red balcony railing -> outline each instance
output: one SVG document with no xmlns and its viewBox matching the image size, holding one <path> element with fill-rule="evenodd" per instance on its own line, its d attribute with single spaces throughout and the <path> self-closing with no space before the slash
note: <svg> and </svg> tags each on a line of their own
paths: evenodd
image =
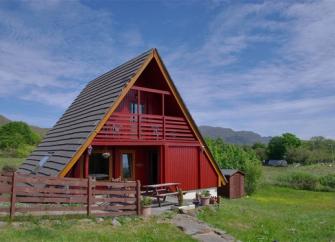
<svg viewBox="0 0 335 242">
<path fill-rule="evenodd" d="M 194 141 L 195 138 L 189 126 L 184 118 L 158 115 L 144 114 L 132 114 L 114 113 L 106 123 L 96 137 L 96 141 L 117 140 L 131 141 L 138 140 L 148 141 L 153 140 L 165 140 Z"/>
</svg>

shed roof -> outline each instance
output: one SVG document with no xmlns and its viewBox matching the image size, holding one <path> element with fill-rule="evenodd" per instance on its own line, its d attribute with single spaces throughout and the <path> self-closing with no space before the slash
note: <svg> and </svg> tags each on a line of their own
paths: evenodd
<svg viewBox="0 0 335 242">
<path fill-rule="evenodd" d="M 222 174 L 225 176 L 231 176 L 236 173 L 240 173 L 244 175 L 244 172 L 241 171 L 237 169 L 221 169 Z"/>
<path fill-rule="evenodd" d="M 151 49 L 145 52 L 110 71 L 91 81 L 87 85 L 81 92 L 46 136 L 41 143 L 23 163 L 19 168 L 19 172 L 26 173 L 32 173 L 36 172 L 41 175 L 52 176 L 57 176 L 63 169 L 75 154 L 78 149 L 83 145 L 92 132 L 94 132 L 99 122 L 104 116 L 112 105 L 118 98 L 123 89 L 142 66 L 153 50 Z M 36 168 L 41 160 L 47 158 L 43 166 L 37 172 Z"/>
</svg>

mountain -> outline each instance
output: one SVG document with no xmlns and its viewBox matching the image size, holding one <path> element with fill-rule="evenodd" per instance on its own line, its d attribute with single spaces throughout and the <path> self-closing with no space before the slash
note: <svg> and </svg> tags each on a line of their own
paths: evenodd
<svg viewBox="0 0 335 242">
<path fill-rule="evenodd" d="M 40 134 L 43 138 L 49 129 L 47 128 L 42 128 L 37 126 L 29 125 L 31 129 L 39 134 Z M 0 115 L 0 126 L 10 122 L 13 121 L 9 119 L 2 115 Z"/>
<path fill-rule="evenodd" d="M 254 132 L 250 131 L 235 131 L 229 128 L 216 127 L 208 126 L 201 126 L 199 127 L 201 134 L 205 137 L 218 138 L 222 138 L 225 142 L 233 144 L 246 145 L 251 145 L 257 142 L 260 143 L 268 143 L 271 138 L 272 137 L 264 137 Z"/>
<path fill-rule="evenodd" d="M 5 124 L 11 121 L 12 120 L 7 119 L 5 116 L 1 115 L 0 116 L 0 126 Z"/>
</svg>

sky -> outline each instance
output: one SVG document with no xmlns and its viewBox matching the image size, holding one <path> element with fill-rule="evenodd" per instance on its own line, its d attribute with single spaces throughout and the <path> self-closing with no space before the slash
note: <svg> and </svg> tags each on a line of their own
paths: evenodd
<svg viewBox="0 0 335 242">
<path fill-rule="evenodd" d="M 89 81 L 133 57 L 153 47 L 157 48 L 171 76 L 197 124 L 225 127 L 237 130 L 252 130 L 264 136 L 275 136 L 289 131 L 304 139 L 316 136 L 335 137 L 335 1 L 221 1 L 217 0 L 199 1 L 195 0 L 181 1 L 76 1 L 50 0 L 12 1 L 0 0 L 0 114 L 15 120 L 20 120 L 43 127 L 52 127 L 69 105 Z"/>
</svg>

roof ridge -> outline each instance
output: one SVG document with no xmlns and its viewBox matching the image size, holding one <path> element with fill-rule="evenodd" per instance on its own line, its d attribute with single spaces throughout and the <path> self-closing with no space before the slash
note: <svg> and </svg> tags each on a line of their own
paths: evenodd
<svg viewBox="0 0 335 242">
<path fill-rule="evenodd" d="M 86 87 L 91 84 L 98 79 L 100 79 L 105 76 L 112 73 L 113 72 L 115 72 L 130 63 L 137 59 L 139 59 L 147 55 L 151 52 L 153 53 L 156 48 L 152 48 L 140 54 L 135 57 L 130 59 L 127 61 L 122 63 L 108 71 L 104 73 L 92 80 L 88 82 Z"/>
</svg>

